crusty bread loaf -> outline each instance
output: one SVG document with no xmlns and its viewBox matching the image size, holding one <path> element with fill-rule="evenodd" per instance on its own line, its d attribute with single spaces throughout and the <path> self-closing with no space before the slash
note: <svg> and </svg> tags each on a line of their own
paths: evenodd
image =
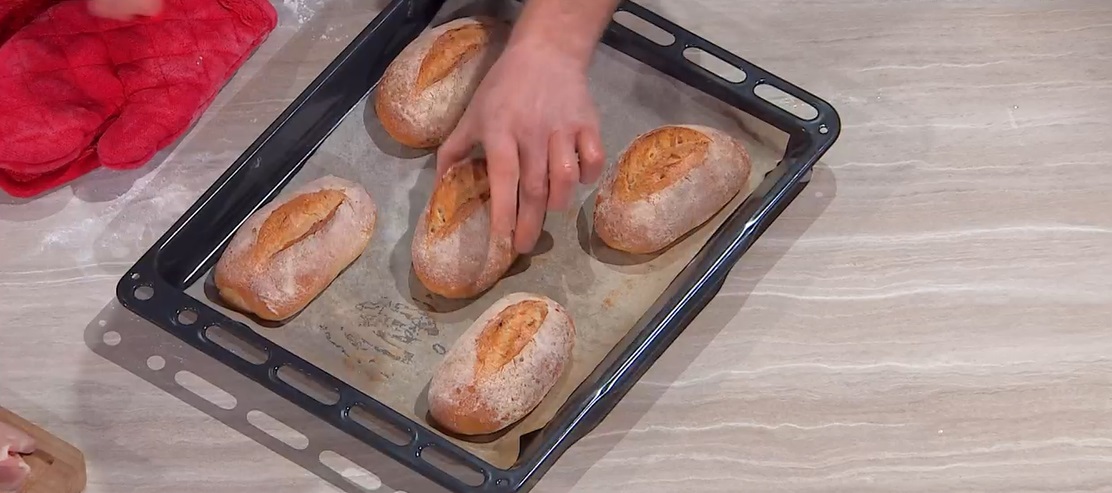
<svg viewBox="0 0 1112 493">
<path fill-rule="evenodd" d="M 494 433 L 516 422 L 528 414 L 541 402 L 557 381 L 571 360 L 576 334 L 574 323 L 561 305 L 546 297 L 530 293 L 512 293 L 493 303 L 461 336 L 447 353 L 432 377 L 428 392 L 429 413 L 437 424 L 452 432 L 463 435 L 480 435 Z"/>
<path fill-rule="evenodd" d="M 505 274 L 517 256 L 510 237 L 490 239 L 490 189 L 485 160 L 469 159 L 456 164 L 447 171 L 435 188 L 429 201 L 418 220 L 412 243 L 412 266 L 419 281 L 431 292 L 447 298 L 458 299 L 471 298 L 489 289 Z"/>
<path fill-rule="evenodd" d="M 493 18 L 478 16 L 453 20 L 424 32 L 399 53 L 387 69 L 378 85 L 374 98 L 375 111 L 385 131 L 401 144 L 414 148 L 430 148 L 439 145 L 457 125 L 479 83 L 504 47 L 509 31 L 509 24 Z"/>
<path fill-rule="evenodd" d="M 690 125 L 670 125 L 657 128 L 635 138 L 620 156 L 615 166 L 609 170 L 599 189 L 593 218 L 595 232 L 604 243 L 617 250 L 638 254 L 654 253 L 665 248 L 712 217 L 746 187 L 752 171 L 750 156 L 743 144 L 722 131 L 704 126 Z"/>
<path fill-rule="evenodd" d="M 377 217 L 376 205 L 363 186 L 331 175 L 308 183 L 270 202 L 247 219 L 232 239 L 215 267 L 214 280 L 221 298 L 236 310 L 251 313 L 264 320 L 279 321 L 289 318 L 304 308 L 330 284 L 340 272 L 361 255 L 372 237 Z"/>
</svg>

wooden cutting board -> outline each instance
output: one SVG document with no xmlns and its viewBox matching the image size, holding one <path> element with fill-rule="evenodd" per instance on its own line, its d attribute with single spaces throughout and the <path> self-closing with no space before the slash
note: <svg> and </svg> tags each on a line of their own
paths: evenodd
<svg viewBox="0 0 1112 493">
<path fill-rule="evenodd" d="M 19 493 L 80 493 L 86 488 L 86 466 L 83 454 L 76 448 L 30 422 L 0 406 L 0 421 L 16 428 L 30 436 L 36 441 L 36 452 L 23 457 L 31 467 L 31 474 Z"/>
</svg>

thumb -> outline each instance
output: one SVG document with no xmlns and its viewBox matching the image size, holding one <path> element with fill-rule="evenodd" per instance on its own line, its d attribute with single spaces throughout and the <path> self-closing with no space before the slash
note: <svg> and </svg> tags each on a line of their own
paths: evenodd
<svg viewBox="0 0 1112 493">
<path fill-rule="evenodd" d="M 438 181 L 451 166 L 469 157 L 474 146 L 475 141 L 472 137 L 471 126 L 465 118 L 454 129 L 437 150 L 436 161 L 436 177 Z"/>
</svg>

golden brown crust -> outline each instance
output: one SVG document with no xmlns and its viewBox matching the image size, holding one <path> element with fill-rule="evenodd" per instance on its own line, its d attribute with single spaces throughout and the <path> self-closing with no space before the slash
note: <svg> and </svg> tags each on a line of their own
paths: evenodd
<svg viewBox="0 0 1112 493">
<path fill-rule="evenodd" d="M 374 93 L 374 109 L 385 131 L 398 142 L 411 148 L 431 148 L 440 144 L 456 126 L 478 85 L 504 46 L 509 32 L 508 23 L 489 17 L 477 16 L 456 19 L 425 31 L 402 50 L 387 68 Z"/>
<path fill-rule="evenodd" d="M 427 226 L 427 231 L 431 238 L 441 239 L 458 229 L 462 220 L 490 201 L 490 186 L 485 161 L 476 159 L 471 165 L 454 166 L 447 171 L 434 191 L 430 203 L 430 216 Z"/>
<path fill-rule="evenodd" d="M 318 231 L 332 218 L 346 196 L 341 190 L 325 189 L 318 191 L 299 195 L 279 207 L 267 217 L 259 231 L 254 252 L 258 254 L 261 260 L 268 259 Z"/>
<path fill-rule="evenodd" d="M 373 233 L 377 214 L 374 202 L 360 185 L 332 176 L 327 176 L 309 183 L 266 205 L 251 216 L 235 234 L 214 269 L 214 281 L 222 299 L 232 308 L 271 321 L 282 321 L 299 312 L 326 288 L 344 268 L 361 255 Z"/>
<path fill-rule="evenodd" d="M 547 297 L 530 293 L 513 293 L 493 302 L 457 340 L 433 374 L 428 391 L 429 413 L 435 422 L 451 432 L 463 435 L 483 435 L 497 432 L 524 418 L 546 397 L 572 360 L 576 334 L 574 323 L 563 307 Z"/>
<path fill-rule="evenodd" d="M 547 304 L 539 300 L 526 300 L 507 307 L 487 323 L 477 342 L 477 350 L 478 368 L 476 373 L 481 378 L 496 372 L 520 354 L 522 350 L 533 338 L 548 314 Z"/>
<path fill-rule="evenodd" d="M 416 91 L 423 91 L 427 89 L 433 84 L 445 79 L 451 71 L 458 69 L 460 65 L 472 59 L 489 41 L 489 30 L 481 24 L 469 24 L 461 27 L 449 30 L 436 38 L 432 45 L 422 60 L 417 76 Z"/>
<path fill-rule="evenodd" d="M 437 185 L 417 224 L 411 248 L 412 267 L 417 278 L 429 291 L 447 298 L 460 299 L 472 298 L 492 287 L 509 269 L 518 255 L 512 246 L 512 238 L 507 235 L 491 238 L 489 185 L 483 160 L 471 159 L 457 164 L 448 170 Z"/>
<path fill-rule="evenodd" d="M 656 129 L 635 140 L 623 155 L 618 163 L 617 177 L 615 181 L 615 195 L 621 200 L 631 202 L 643 199 L 670 186 L 690 173 L 692 169 L 705 163 L 707 151 L 712 139 L 700 132 L 686 127 L 670 126 Z"/>
<path fill-rule="evenodd" d="M 752 166 L 748 152 L 742 143 L 720 130 L 699 125 L 667 125 L 636 137 L 622 153 L 617 164 L 604 179 L 595 201 L 594 230 L 603 243 L 616 250 L 637 254 L 648 254 L 661 251 L 683 236 L 706 222 L 749 185 Z"/>
<path fill-rule="evenodd" d="M 374 104 L 375 111 L 384 130 L 401 145 L 415 149 L 421 149 L 434 147 L 439 144 L 438 140 L 425 136 L 398 112 L 393 110 L 399 99 L 394 84 L 381 83 L 375 93 Z"/>
<path fill-rule="evenodd" d="M 218 271 L 215 278 L 215 283 L 218 287 L 218 292 L 222 300 L 235 310 L 249 313 L 253 313 L 265 320 L 279 320 L 280 316 L 266 306 L 260 303 L 256 303 L 254 299 L 243 295 L 237 287 L 229 285 L 234 282 L 226 273 Z"/>
</svg>

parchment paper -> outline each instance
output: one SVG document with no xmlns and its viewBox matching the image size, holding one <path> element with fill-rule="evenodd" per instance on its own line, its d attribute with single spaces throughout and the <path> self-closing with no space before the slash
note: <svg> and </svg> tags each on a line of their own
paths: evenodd
<svg viewBox="0 0 1112 493">
<path fill-rule="evenodd" d="M 280 327 L 263 326 L 222 306 L 201 282 L 190 288 L 192 295 L 246 324 L 269 339 L 414 420 L 428 425 L 425 391 L 435 366 L 460 334 L 494 301 L 509 292 L 528 291 L 546 295 L 567 307 L 578 329 L 572 364 L 539 407 L 520 422 L 482 444 L 445 436 L 499 468 L 511 467 L 518 458 L 521 435 L 543 428 L 572 392 L 638 320 L 723 221 L 757 187 L 783 154 L 783 135 L 776 130 L 604 46 L 599 48 L 589 76 L 599 110 L 609 167 L 635 136 L 663 124 L 693 123 L 713 126 L 735 135 L 749 147 L 755 169 L 748 189 L 715 217 L 679 243 L 656 257 L 634 257 L 609 250 L 590 234 L 594 186 L 580 188 L 573 213 L 548 215 L 539 254 L 520 260 L 492 290 L 477 299 L 465 302 L 447 301 L 429 294 L 411 272 L 410 247 L 414 225 L 432 190 L 435 156 L 402 148 L 386 136 L 365 100 L 352 111 L 286 189 L 330 173 L 364 184 L 378 206 L 378 225 L 367 251 L 301 313 Z M 472 11 L 445 10 L 444 20 Z M 512 16 L 512 7 L 497 4 L 499 14 Z"/>
</svg>

